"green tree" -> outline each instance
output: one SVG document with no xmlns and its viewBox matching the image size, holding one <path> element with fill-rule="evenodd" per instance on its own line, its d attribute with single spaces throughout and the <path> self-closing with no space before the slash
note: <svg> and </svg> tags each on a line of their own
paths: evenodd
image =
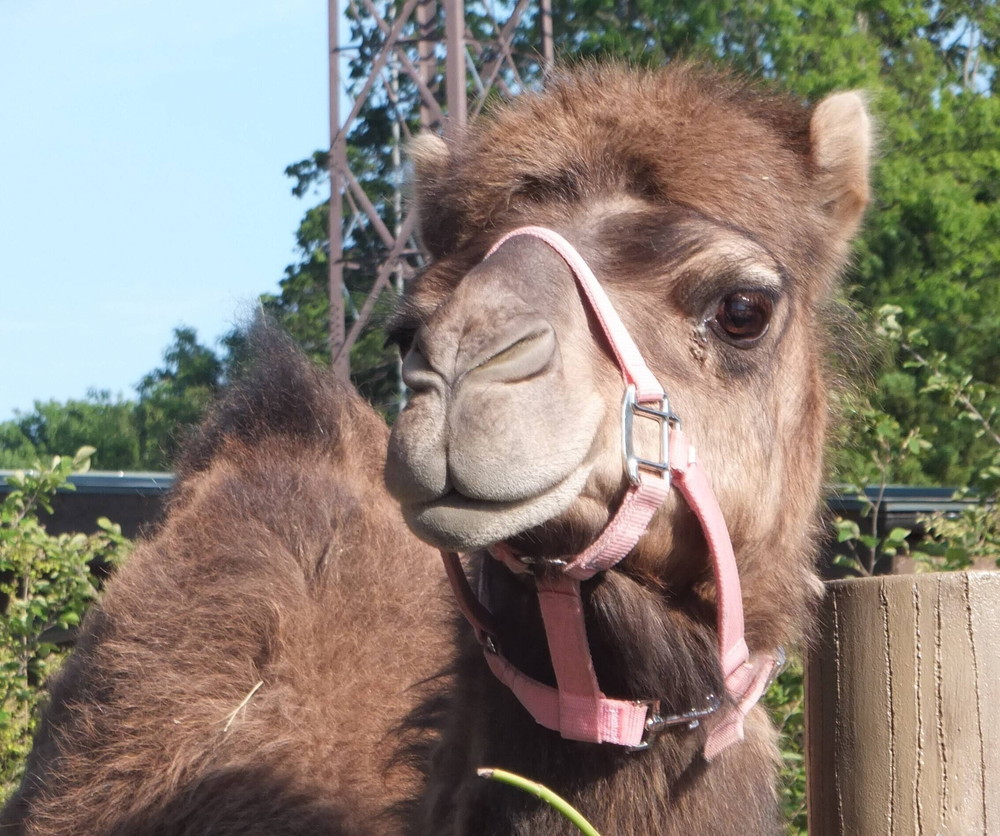
<svg viewBox="0 0 1000 836">
<path fill-rule="evenodd" d="M 84 400 L 36 402 L 29 413 L 15 413 L 14 419 L 0 423 L 0 467 L 29 467 L 36 458 L 57 455 L 59 450 L 75 449 L 92 444 L 101 445 L 92 462 L 95 468 L 114 470 L 164 470 L 169 468 L 185 433 L 198 423 L 216 392 L 239 361 L 241 343 L 238 333 L 229 336 L 221 355 L 198 343 L 195 329 L 178 327 L 164 353 L 164 365 L 145 375 L 137 387 L 137 399 L 112 398 L 109 392 L 91 391 Z"/>
<path fill-rule="evenodd" d="M 33 441 L 24 431 L 16 419 L 0 423 L 0 467 L 5 469 L 19 467 L 38 458 L 38 452 Z"/>
<path fill-rule="evenodd" d="M 260 297 L 262 310 L 281 325 L 314 361 L 329 365 L 329 305 L 328 286 L 329 268 L 328 243 L 329 203 L 324 201 L 307 210 L 296 234 L 300 260 L 286 269 L 278 294 L 264 294 Z M 393 303 L 392 293 L 384 293 L 375 309 L 371 324 L 353 346 L 351 357 L 352 378 L 361 393 L 386 415 L 394 414 L 398 388 L 396 376 L 397 360 L 394 351 L 386 347 L 381 322 Z M 354 222 L 345 260 L 353 267 L 346 274 L 346 329 L 352 326 L 371 287 L 384 253 Z M 296 181 L 292 191 L 299 196 L 310 194 L 328 181 L 328 155 L 318 152 L 310 158 L 289 166 L 285 172 Z M 392 192 L 383 185 L 378 186 L 385 198 Z"/>
<path fill-rule="evenodd" d="M 109 392 L 92 390 L 84 400 L 36 402 L 29 413 L 15 413 L 14 419 L 0 423 L 0 467 L 28 467 L 36 458 L 55 455 L 54 450 L 78 449 L 92 440 L 102 443 L 102 453 L 94 456 L 93 465 L 103 469 L 117 469 L 134 468 L 141 458 L 134 402 L 112 397 Z"/>
<path fill-rule="evenodd" d="M 137 387 L 139 398 L 136 410 L 142 453 L 141 462 L 144 467 L 155 469 L 168 469 L 186 432 L 198 424 L 225 379 L 225 362 L 212 349 L 198 343 L 196 331 L 189 327 L 179 327 L 174 330 L 174 339 L 164 352 L 164 365 L 145 375 Z"/>
<path fill-rule="evenodd" d="M 1000 285 L 993 274 L 1000 259 L 1000 127 L 1000 107 L 991 93 L 943 88 L 934 95 L 928 90 L 929 105 L 913 110 L 911 118 L 887 120 L 884 158 L 876 175 L 876 203 L 860 248 L 854 297 L 866 308 L 889 303 L 900 307 L 907 322 L 919 324 L 929 352 L 946 354 L 950 365 L 992 387 L 1000 383 L 1000 356 L 996 336 L 1000 331 Z M 985 443 L 967 423 L 951 421 L 941 395 L 924 391 L 920 372 L 898 346 L 895 361 L 879 376 L 879 403 L 907 429 L 923 427 L 935 445 L 925 461 L 925 478 L 952 484 L 968 484 Z"/>
</svg>

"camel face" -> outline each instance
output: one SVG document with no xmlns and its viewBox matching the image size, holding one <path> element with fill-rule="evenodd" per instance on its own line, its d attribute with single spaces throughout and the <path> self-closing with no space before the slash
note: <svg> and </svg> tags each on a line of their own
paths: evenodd
<svg viewBox="0 0 1000 836">
<path fill-rule="evenodd" d="M 455 291 L 419 325 L 404 361 L 404 376 L 413 393 L 391 440 L 387 479 L 416 533 L 443 548 L 470 550 L 511 538 L 553 519 L 559 524 L 532 533 L 536 549 L 540 539 L 563 542 L 567 530 L 592 539 L 623 483 L 620 413 L 624 384 L 566 263 L 543 242 L 519 236 L 467 272 Z M 624 212 L 620 201 L 610 229 L 600 220 L 587 231 L 560 229 L 591 262 L 602 264 L 606 288 L 617 310 L 625 311 L 658 379 L 667 383 L 671 403 L 685 402 L 681 394 L 697 380 L 714 347 L 724 376 L 744 378 L 769 366 L 788 320 L 789 305 L 779 268 L 765 250 L 746 237 L 683 212 L 633 204 Z M 657 426 L 651 421 L 635 421 L 638 453 L 653 461 L 659 456 Z M 648 312 L 635 311 L 635 284 L 646 285 L 653 295 Z M 727 401 L 724 384 L 717 399 L 707 392 L 709 406 Z"/>
<path fill-rule="evenodd" d="M 520 102 L 446 146 L 427 138 L 416 145 L 416 194 L 426 244 L 436 260 L 414 286 L 395 321 L 405 352 L 404 373 L 413 397 L 393 429 L 386 471 L 387 482 L 415 533 L 436 546 L 468 551 L 505 539 L 537 553 L 562 554 L 585 545 L 602 529 L 626 485 L 621 453 L 620 407 L 624 383 L 565 263 L 542 242 L 517 237 L 484 259 L 501 235 L 525 223 L 550 227 L 568 239 L 590 264 L 663 387 L 708 471 L 737 541 L 761 542 L 780 534 L 782 495 L 790 490 L 817 497 L 826 406 L 821 369 L 823 324 L 817 315 L 866 200 L 867 120 L 857 96 L 835 96 L 795 122 L 786 106 L 671 71 L 638 78 L 606 71 L 558 84 L 555 91 Z M 693 537 L 685 509 L 674 498 L 657 515 L 639 551 L 661 563 Z M 657 429 L 653 422 L 638 421 L 640 455 L 656 458 Z M 803 527 L 812 509 L 796 509 Z"/>
<path fill-rule="evenodd" d="M 568 511 L 596 474 L 615 471 L 615 451 L 593 441 L 614 423 L 601 389 L 607 364 L 592 342 L 584 305 L 565 303 L 576 294 L 573 277 L 561 258 L 540 241 L 512 240 L 469 272 L 455 291 L 418 330 L 404 361 L 404 378 L 413 393 L 393 438 L 387 475 L 390 488 L 401 501 L 407 521 L 419 535 L 440 547 L 469 550 L 511 537 Z"/>
</svg>

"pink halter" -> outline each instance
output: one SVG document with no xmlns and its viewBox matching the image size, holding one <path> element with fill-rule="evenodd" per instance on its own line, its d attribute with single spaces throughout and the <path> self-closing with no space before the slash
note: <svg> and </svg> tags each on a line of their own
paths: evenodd
<svg viewBox="0 0 1000 836">
<path fill-rule="evenodd" d="M 717 626 L 720 662 L 732 707 L 712 724 L 703 753 L 709 761 L 731 744 L 743 739 L 744 718 L 762 695 L 783 658 L 781 651 L 750 656 L 744 637 L 744 622 L 739 576 L 726 524 L 708 479 L 681 430 L 679 419 L 671 412 L 663 388 L 656 380 L 590 267 L 571 244 L 553 230 L 528 225 L 506 234 L 487 254 L 486 259 L 513 236 L 530 236 L 542 241 L 558 253 L 571 270 L 580 289 L 605 332 L 626 385 L 622 416 L 624 464 L 631 484 L 618 510 L 599 537 L 582 553 L 566 561 L 561 573 L 541 573 L 536 580 L 541 611 L 557 686 L 553 688 L 525 675 L 497 652 L 493 641 L 492 616 L 471 590 L 457 554 L 441 552 L 460 608 L 475 628 L 493 674 L 510 689 L 538 723 L 569 739 L 646 749 L 652 735 L 669 725 L 686 724 L 692 729 L 721 706 L 719 698 L 706 694 L 706 704 L 677 715 L 661 716 L 657 700 L 632 701 L 607 698 L 598 685 L 588 645 L 579 583 L 614 566 L 633 549 L 674 484 L 701 524 L 708 545 L 717 591 Z M 644 460 L 635 455 L 631 430 L 634 416 L 658 421 L 662 433 L 659 461 Z M 489 551 L 515 572 L 529 571 L 523 562 L 501 543 Z"/>
</svg>

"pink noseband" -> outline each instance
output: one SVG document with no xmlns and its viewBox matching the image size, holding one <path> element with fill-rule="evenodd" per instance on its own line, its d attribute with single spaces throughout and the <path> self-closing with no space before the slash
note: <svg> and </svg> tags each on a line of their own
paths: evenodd
<svg viewBox="0 0 1000 836">
<path fill-rule="evenodd" d="M 509 687 L 537 722 L 568 739 L 646 748 L 652 735 L 668 725 L 685 724 L 692 728 L 721 705 L 716 696 L 706 694 L 706 703 L 674 716 L 661 716 L 657 702 L 608 699 L 598 685 L 587 641 L 579 583 L 614 566 L 634 548 L 674 485 L 699 520 L 707 542 L 717 590 L 717 626 L 720 663 L 731 706 L 713 721 L 703 751 L 708 761 L 743 736 L 744 719 L 763 694 L 782 656 L 780 651 L 750 655 L 744 637 L 744 621 L 739 576 L 727 527 L 707 476 L 668 405 L 663 388 L 655 378 L 590 267 L 572 245 L 556 232 L 531 225 L 511 231 L 494 245 L 486 259 L 512 237 L 527 236 L 541 240 L 559 254 L 572 271 L 579 288 L 604 330 L 627 387 L 623 408 L 623 453 L 630 486 L 619 508 L 600 536 L 582 553 L 557 563 L 562 572 L 542 572 L 536 579 L 541 611 L 557 685 L 554 689 L 527 676 L 497 652 L 491 627 L 492 617 L 471 590 L 457 554 L 442 552 L 447 572 L 462 611 L 475 627 L 493 674 Z M 662 434 L 659 461 L 637 458 L 630 434 L 633 416 L 657 421 Z M 515 572 L 530 571 L 525 563 L 502 543 L 489 550 Z"/>
</svg>

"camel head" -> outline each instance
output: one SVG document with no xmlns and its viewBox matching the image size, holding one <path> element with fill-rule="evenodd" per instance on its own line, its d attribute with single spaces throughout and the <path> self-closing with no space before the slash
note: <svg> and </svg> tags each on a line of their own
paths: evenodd
<svg viewBox="0 0 1000 836">
<path fill-rule="evenodd" d="M 822 355 L 829 349 L 825 306 L 868 198 L 869 126 L 863 99 L 853 92 L 831 96 L 811 110 L 728 77 L 680 66 L 643 74 L 596 68 L 558 81 L 544 94 L 524 96 L 447 141 L 425 136 L 414 144 L 414 197 L 430 265 L 411 287 L 392 324 L 411 398 L 392 431 L 385 477 L 411 528 L 425 541 L 445 549 L 470 551 L 503 541 L 528 554 L 554 556 L 581 550 L 603 529 L 625 490 L 620 434 L 623 379 L 565 261 L 544 242 L 516 236 L 489 254 L 503 234 L 528 224 L 551 228 L 573 244 L 597 276 L 681 420 L 713 484 L 745 573 L 787 554 L 806 553 L 819 493 L 827 401 Z M 634 570 L 681 583 L 702 577 L 704 544 L 687 508 L 675 495 L 660 510 L 629 560 Z M 655 459 L 658 440 L 654 422 L 637 421 L 640 452 Z"/>
</svg>

